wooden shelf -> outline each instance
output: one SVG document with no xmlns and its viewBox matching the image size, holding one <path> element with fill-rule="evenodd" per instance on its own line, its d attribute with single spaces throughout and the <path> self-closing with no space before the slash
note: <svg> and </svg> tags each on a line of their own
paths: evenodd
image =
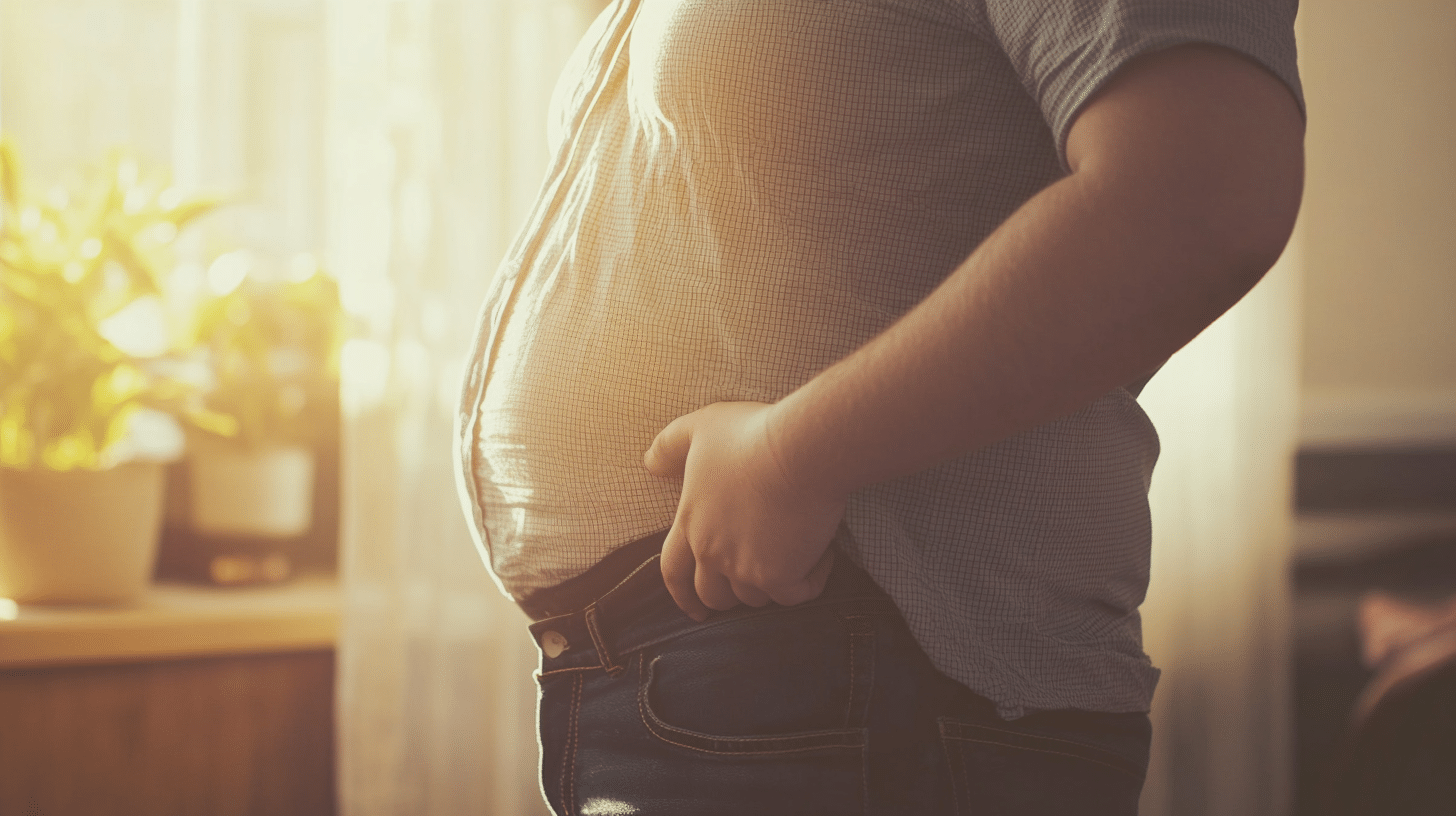
<svg viewBox="0 0 1456 816">
<path fill-rule="evenodd" d="M 113 608 L 22 606 L 8 614 L 0 608 L 0 669 L 163 660 L 191 657 L 304 651 L 334 648 L 339 626 L 339 591 L 334 576 L 301 576 L 286 584 L 266 587 L 222 588 L 163 583 L 155 585 L 144 600 L 133 606 Z"/>
</svg>

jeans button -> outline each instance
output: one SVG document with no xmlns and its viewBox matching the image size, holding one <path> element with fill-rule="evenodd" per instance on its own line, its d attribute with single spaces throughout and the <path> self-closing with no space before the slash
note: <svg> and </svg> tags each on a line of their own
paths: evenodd
<svg viewBox="0 0 1456 816">
<path fill-rule="evenodd" d="M 541 635 L 541 647 L 548 658 L 556 658 L 568 648 L 569 644 L 565 637 L 561 634 L 553 630 L 548 630 Z"/>
</svg>

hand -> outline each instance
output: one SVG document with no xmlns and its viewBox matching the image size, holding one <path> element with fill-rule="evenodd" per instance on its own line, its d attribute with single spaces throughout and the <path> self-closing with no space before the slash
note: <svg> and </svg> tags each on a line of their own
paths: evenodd
<svg viewBox="0 0 1456 816">
<path fill-rule="evenodd" d="M 677 418 L 658 434 L 643 461 L 654 476 L 683 478 L 683 487 L 675 519 L 664 543 L 661 562 L 665 584 L 678 606 L 693 619 L 703 621 L 711 610 L 728 610 L 740 602 L 757 607 L 773 602 L 788 606 L 808 601 L 821 593 L 832 565 L 834 551 L 827 548 L 845 511 L 845 498 L 791 483 L 780 464 L 768 437 L 768 419 L 773 406 L 755 402 L 721 402 Z"/>
</svg>

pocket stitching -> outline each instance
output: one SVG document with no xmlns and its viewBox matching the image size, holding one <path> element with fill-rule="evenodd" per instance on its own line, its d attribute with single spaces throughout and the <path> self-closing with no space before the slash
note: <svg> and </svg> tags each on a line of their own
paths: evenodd
<svg viewBox="0 0 1456 816">
<path fill-rule="evenodd" d="M 963 814 L 968 813 L 969 782 L 965 765 L 964 757 L 959 755 L 952 756 L 950 748 L 946 741 L 949 737 L 945 735 L 942 722 L 942 737 L 941 748 L 948 770 L 951 775 L 951 787 L 956 806 L 955 814 Z M 956 745 L 957 750 L 962 746 Z"/>
<path fill-rule="evenodd" d="M 727 756 L 778 754 L 837 748 L 864 748 L 864 729 L 827 730 L 768 737 L 720 737 L 691 731 L 673 726 L 661 720 L 651 709 L 648 697 L 654 667 L 659 657 L 649 661 L 642 659 L 638 700 L 640 715 L 645 727 L 655 736 L 667 743 L 698 752 Z M 728 745 L 756 746 L 750 749 L 724 750 Z"/>
</svg>

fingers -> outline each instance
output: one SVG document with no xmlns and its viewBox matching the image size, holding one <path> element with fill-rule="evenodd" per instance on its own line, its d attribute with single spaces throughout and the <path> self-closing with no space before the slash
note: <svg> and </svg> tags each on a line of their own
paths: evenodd
<svg viewBox="0 0 1456 816">
<path fill-rule="evenodd" d="M 680 530 L 679 526 L 675 524 L 665 539 L 660 563 L 665 584 L 676 605 L 693 620 L 700 622 L 705 621 L 710 611 L 701 601 L 694 587 L 696 564 L 693 554 Z"/>
<path fill-rule="evenodd" d="M 768 594 L 750 584 L 734 581 L 698 561 L 675 526 L 664 543 L 661 564 L 665 584 L 678 607 L 696 621 L 702 622 L 712 610 L 725 611 L 743 603 L 756 607 L 767 605 L 772 600 Z"/>
<path fill-rule="evenodd" d="M 699 560 L 696 567 L 695 587 L 699 598 L 704 605 L 713 610 L 724 611 L 731 609 L 739 604 L 739 599 L 735 594 L 732 584 L 727 577 Z"/>
<path fill-rule="evenodd" d="M 752 607 L 762 607 L 772 602 L 772 598 L 765 592 L 751 584 L 730 580 L 733 593 L 742 603 Z"/>
<path fill-rule="evenodd" d="M 688 414 L 677 418 L 666 426 L 655 438 L 644 456 L 643 462 L 648 471 L 657 477 L 683 477 L 692 435 L 691 428 L 693 414 Z"/>
<path fill-rule="evenodd" d="M 774 602 L 784 606 L 793 606 L 817 598 L 823 591 L 833 566 L 835 554 L 833 548 L 827 548 L 809 572 L 801 581 L 770 589 L 769 594 Z"/>
<path fill-rule="evenodd" d="M 742 603 L 757 608 L 773 603 L 790 606 L 812 600 L 822 593 L 833 565 L 834 551 L 828 548 L 804 579 L 786 585 L 765 589 L 743 580 L 734 580 L 695 556 L 680 525 L 674 525 L 664 543 L 661 560 L 661 567 L 665 585 L 677 606 L 695 621 L 702 622 L 714 611 L 726 611 Z"/>
</svg>

